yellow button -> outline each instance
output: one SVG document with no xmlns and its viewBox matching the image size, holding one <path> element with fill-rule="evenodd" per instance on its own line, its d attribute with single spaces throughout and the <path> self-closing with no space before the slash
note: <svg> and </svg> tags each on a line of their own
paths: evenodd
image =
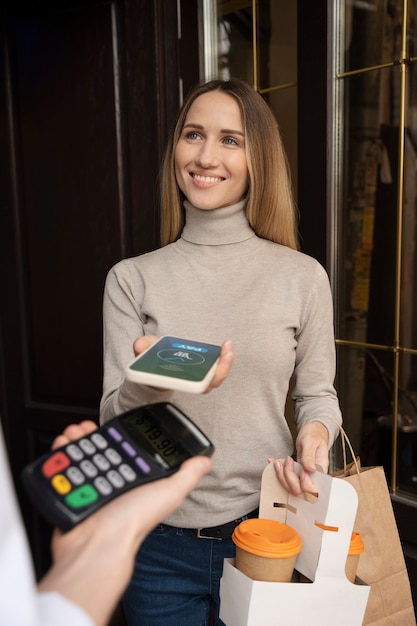
<svg viewBox="0 0 417 626">
<path fill-rule="evenodd" d="M 71 490 L 71 484 L 66 477 L 61 474 L 56 474 L 52 479 L 51 483 L 53 487 L 57 492 L 58 493 L 62 495 L 69 493 Z"/>
</svg>

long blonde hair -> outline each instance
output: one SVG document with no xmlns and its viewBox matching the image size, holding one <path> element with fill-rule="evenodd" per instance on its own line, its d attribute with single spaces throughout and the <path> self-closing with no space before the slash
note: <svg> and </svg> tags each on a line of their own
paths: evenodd
<svg viewBox="0 0 417 626">
<path fill-rule="evenodd" d="M 288 163 L 276 120 L 270 109 L 260 94 L 241 79 L 231 79 L 227 81 L 213 80 L 202 84 L 191 90 L 179 111 L 167 146 L 161 172 L 161 244 L 166 245 L 178 239 L 184 225 L 184 217 L 183 198 L 175 177 L 175 149 L 181 135 L 188 112 L 194 101 L 203 94 L 217 90 L 228 94 L 237 101 L 244 126 L 249 179 L 246 209 L 247 219 L 258 236 L 298 250 L 298 226 L 297 213 L 292 193 Z"/>
</svg>

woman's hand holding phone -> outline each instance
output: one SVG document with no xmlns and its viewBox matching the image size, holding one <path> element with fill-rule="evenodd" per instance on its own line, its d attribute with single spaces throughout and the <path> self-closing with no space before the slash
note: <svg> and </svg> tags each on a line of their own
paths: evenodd
<svg viewBox="0 0 417 626">
<path fill-rule="evenodd" d="M 208 393 L 212 390 L 220 386 L 228 376 L 233 363 L 234 357 L 233 349 L 231 341 L 225 341 L 222 345 L 213 374 L 207 387 L 203 389 L 196 384 L 195 388 L 197 392 Z M 148 351 L 154 344 L 160 340 L 158 337 L 151 335 L 143 336 L 136 339 L 133 345 L 134 352 L 137 357 Z M 161 386 L 150 384 L 148 385 L 155 389 L 164 390 L 168 388 L 175 388 L 175 382 L 174 386 L 166 387 L 161 384 Z M 185 387 L 177 387 L 181 390 L 192 391 L 193 382 L 187 387 L 187 383 L 183 383 Z M 174 379 L 167 378 L 167 385 L 173 383 Z M 160 376 L 159 379 L 162 383 L 164 382 Z"/>
</svg>

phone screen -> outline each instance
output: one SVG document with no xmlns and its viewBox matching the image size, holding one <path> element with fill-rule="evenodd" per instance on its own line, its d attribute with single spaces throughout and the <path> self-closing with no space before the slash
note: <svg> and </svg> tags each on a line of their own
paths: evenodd
<svg viewBox="0 0 417 626">
<path fill-rule="evenodd" d="M 136 371 L 182 379 L 189 381 L 198 382 L 202 381 L 210 369 L 219 357 L 220 353 L 220 347 L 215 345 L 180 339 L 176 337 L 163 337 L 142 356 L 131 364 L 130 369 Z"/>
</svg>

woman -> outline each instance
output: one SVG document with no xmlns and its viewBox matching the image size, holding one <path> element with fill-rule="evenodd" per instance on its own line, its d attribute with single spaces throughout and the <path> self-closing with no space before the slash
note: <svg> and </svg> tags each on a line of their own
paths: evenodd
<svg viewBox="0 0 417 626">
<path fill-rule="evenodd" d="M 216 445 L 212 469 L 181 507 L 150 534 L 138 554 L 135 573 L 125 597 L 126 615 L 131 626 L 202 626 L 212 610 L 215 624 L 220 624 L 218 591 L 224 558 L 235 555 L 231 535 L 236 524 L 247 517 L 257 515 L 261 474 L 268 458 L 288 458 L 276 467 L 281 481 L 294 493 L 312 488 L 309 474 L 319 465 L 327 472 L 328 457 L 341 417 L 334 386 L 335 364 L 332 302 L 327 274 L 315 260 L 297 251 L 297 223 L 286 159 L 275 118 L 261 96 L 240 79 L 204 83 L 189 94 L 181 108 L 166 151 L 161 180 L 161 249 L 117 264 L 109 273 L 104 296 L 104 382 L 101 415 L 103 421 L 135 405 L 163 400 L 171 400 L 194 419 Z M 165 334 L 214 343 L 223 343 L 221 359 L 209 393 L 201 395 L 161 391 L 125 381 L 122 372 L 134 353 L 141 353 L 155 337 Z M 305 471 L 298 480 L 292 466 L 293 439 L 284 414 L 290 378 L 294 379 L 295 420 L 298 432 L 296 444 L 297 456 Z"/>
</svg>

